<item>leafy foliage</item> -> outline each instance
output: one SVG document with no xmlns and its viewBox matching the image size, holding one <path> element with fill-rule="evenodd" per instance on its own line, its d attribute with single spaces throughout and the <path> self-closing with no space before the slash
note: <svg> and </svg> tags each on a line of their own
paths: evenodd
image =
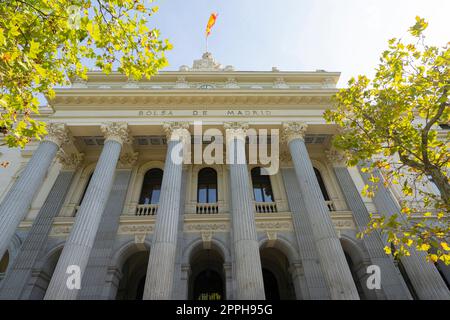
<svg viewBox="0 0 450 320">
<path fill-rule="evenodd" d="M 449 214 L 450 202 L 450 131 L 440 129 L 439 125 L 448 125 L 450 121 L 449 93 L 450 83 L 450 54 L 449 43 L 443 47 L 428 46 L 425 42 L 424 32 L 429 24 L 423 19 L 417 16 L 415 25 L 408 30 L 413 39 L 410 44 L 396 38 L 389 40 L 388 49 L 383 52 L 374 78 L 359 76 L 350 80 L 347 88 L 341 90 L 335 95 L 336 109 L 324 112 L 326 120 L 337 124 L 341 130 L 332 143 L 335 147 L 345 151 L 349 158 L 347 164 L 363 166 L 362 171 L 370 175 L 370 183 L 363 189 L 363 196 L 374 197 L 380 183 L 401 193 L 401 212 L 388 217 L 374 215 L 364 234 L 376 230 L 380 230 L 388 235 L 388 241 L 394 245 L 396 256 L 409 255 L 411 248 L 427 252 L 427 259 L 435 262 L 439 259 L 450 265 L 450 252 L 449 248 L 450 232 Z M 390 254 L 392 249 L 387 245 L 385 252 Z"/>
<path fill-rule="evenodd" d="M 12 147 L 23 146 L 33 138 L 39 139 L 46 134 L 45 124 L 31 117 L 39 113 L 39 102 L 36 95 L 42 94 L 51 99 L 54 95 L 53 87 L 68 85 L 70 78 L 78 77 L 86 80 L 87 64 L 91 63 L 108 74 L 114 68 L 132 78 L 137 80 L 143 77 L 149 78 L 168 63 L 163 53 L 171 48 L 171 44 L 166 40 L 160 40 L 158 30 L 149 28 L 149 18 L 157 11 L 157 7 L 150 5 L 152 1 L 140 0 L 2 0 L 0 7 L 0 81 L 1 85 L 0 98 L 0 132 L 4 134 L 6 143 Z"/>
</svg>

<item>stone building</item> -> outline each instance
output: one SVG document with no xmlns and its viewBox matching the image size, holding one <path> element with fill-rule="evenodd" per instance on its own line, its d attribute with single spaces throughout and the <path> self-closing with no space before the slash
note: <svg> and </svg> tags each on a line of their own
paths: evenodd
<svg viewBox="0 0 450 320">
<path fill-rule="evenodd" d="M 415 252 L 398 262 L 384 253 L 384 240 L 377 234 L 357 240 L 357 231 L 368 223 L 370 211 L 388 215 L 398 210 L 397 194 L 381 186 L 378 195 L 372 200 L 359 195 L 367 177 L 355 167 L 347 167 L 341 155 L 329 146 L 336 127 L 323 121 L 322 112 L 331 106 L 330 96 L 335 93 L 339 73 L 318 70 L 314 72 L 252 71 L 235 71 L 232 66 L 221 67 L 207 52 L 190 67 L 184 65 L 177 71 L 161 72 L 150 80 L 133 81 L 118 73 L 107 75 L 93 71 L 88 74 L 88 81 L 73 79 L 71 88 L 59 88 L 49 106 L 42 109 L 39 118 L 48 123 L 48 135 L 43 141 L 31 143 L 23 150 L 0 147 L 0 161 L 10 161 L 9 167 L 0 172 L 0 299 L 283 299 L 449 299 L 450 272 L 445 266 L 427 263 L 421 254 Z M 279 156 L 273 158 L 279 169 L 273 175 L 260 168 L 268 165 L 249 161 L 251 152 L 262 140 L 265 130 L 280 133 L 269 139 L 269 150 L 277 144 Z M 223 162 L 195 161 L 195 147 L 202 152 L 213 142 L 224 151 Z M 380 269 L 381 289 L 368 288 L 367 279 L 373 274 L 366 269 L 373 264 Z M 191 153 L 177 150 L 180 141 L 191 147 Z M 191 161 L 173 162 L 172 155 L 178 153 Z M 223 141 L 216 137 L 212 140 L 208 132 L 223 134 Z M 76 286 L 76 274 L 82 275 L 80 290 Z M 195 126 L 201 122 L 203 132 L 197 135 Z"/>
</svg>

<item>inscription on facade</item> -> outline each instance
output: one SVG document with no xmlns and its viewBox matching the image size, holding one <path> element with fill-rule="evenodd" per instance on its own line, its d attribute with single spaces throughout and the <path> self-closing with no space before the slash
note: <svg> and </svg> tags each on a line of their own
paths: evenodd
<svg viewBox="0 0 450 320">
<path fill-rule="evenodd" d="M 244 117 L 259 116 L 271 116 L 271 110 L 142 110 L 138 112 L 138 116 L 153 117 L 178 116 L 227 116 L 231 117 L 240 116 Z"/>
</svg>

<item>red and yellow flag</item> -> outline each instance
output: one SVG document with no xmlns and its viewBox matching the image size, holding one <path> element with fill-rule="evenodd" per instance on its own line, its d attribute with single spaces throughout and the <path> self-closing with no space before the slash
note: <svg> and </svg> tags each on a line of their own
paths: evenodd
<svg viewBox="0 0 450 320">
<path fill-rule="evenodd" d="M 211 14 L 206 27 L 206 37 L 208 37 L 210 35 L 211 31 L 211 29 L 214 25 L 216 21 L 218 15 L 217 13 L 213 13 Z"/>
</svg>

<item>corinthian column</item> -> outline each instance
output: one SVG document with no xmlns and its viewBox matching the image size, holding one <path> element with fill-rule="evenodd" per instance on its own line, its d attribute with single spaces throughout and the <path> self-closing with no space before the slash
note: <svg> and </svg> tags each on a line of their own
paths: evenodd
<svg viewBox="0 0 450 320">
<path fill-rule="evenodd" d="M 392 258 L 385 254 L 384 249 L 384 244 L 380 234 L 377 231 L 363 237 L 362 241 L 368 253 L 371 264 L 379 266 L 381 271 L 381 289 L 372 290 L 378 299 L 396 300 L 400 299 L 404 300 L 411 299 L 411 297 L 404 282 L 395 266 Z M 369 213 L 358 190 L 355 185 L 346 165 L 346 159 L 345 155 L 333 148 L 326 152 L 329 161 L 332 165 L 339 184 L 344 195 L 347 205 L 352 212 L 358 229 L 360 232 L 366 229 L 370 219 Z"/>
<path fill-rule="evenodd" d="M 322 194 L 310 159 L 304 141 L 304 137 L 307 127 L 306 123 L 296 122 L 283 123 L 284 140 L 287 142 L 291 155 L 300 190 L 304 199 L 304 204 L 312 227 L 313 235 L 325 276 L 330 292 L 332 299 L 360 299 L 354 282 L 338 237 L 334 229 L 329 211 L 326 205 Z"/>
<path fill-rule="evenodd" d="M 101 129 L 105 135 L 105 143 L 96 167 L 88 187 L 84 198 L 77 213 L 71 232 L 66 242 L 51 280 L 44 299 L 52 300 L 50 299 L 72 300 L 77 298 L 80 288 L 70 288 L 67 284 L 69 277 L 72 273 L 67 273 L 69 266 L 74 266 L 79 269 L 82 276 L 86 267 L 94 242 L 99 224 L 109 196 L 113 182 L 115 170 L 122 146 L 123 142 L 128 142 L 128 129 L 126 123 L 106 123 L 101 126 Z"/>
<path fill-rule="evenodd" d="M 426 261 L 426 256 L 425 252 L 416 250 L 412 248 L 409 256 L 402 257 L 401 261 L 420 300 L 450 300 L 450 292 L 434 264 Z M 379 171 L 375 169 L 374 176 L 379 178 L 377 185 L 377 191 L 373 200 L 376 207 L 381 216 L 389 217 L 393 214 L 397 214 L 404 222 L 404 217 L 399 211 L 398 203 L 388 188 L 386 188 L 383 182 L 383 178 Z M 369 174 L 360 172 L 366 184 L 369 184 Z"/>
<path fill-rule="evenodd" d="M 158 210 L 155 225 L 155 230 L 151 247 L 143 298 L 145 300 L 166 300 L 172 298 L 173 280 L 175 270 L 177 237 L 180 208 L 180 202 L 182 179 L 182 174 L 184 143 L 190 143 L 187 123 L 172 122 L 174 123 L 165 123 L 163 126 L 167 136 L 167 151 Z"/>
<path fill-rule="evenodd" d="M 46 174 L 60 146 L 68 141 L 68 133 L 65 125 L 61 123 L 48 123 L 47 128 L 48 134 L 40 144 L 27 164 L 24 170 L 5 196 L 0 205 L 0 257 L 3 256 L 15 231 L 28 212 L 33 199 L 43 182 Z"/>
<path fill-rule="evenodd" d="M 51 230 L 54 218 L 59 213 L 62 206 L 76 169 L 83 158 L 83 154 L 75 152 L 71 153 L 65 153 L 61 148 L 57 154 L 57 157 L 62 166 L 61 170 L 46 199 L 35 219 L 23 243 L 6 276 L 1 283 L 0 300 L 6 299 L 11 300 L 23 299 L 25 300 L 29 299 L 30 290 L 28 290 L 28 283 L 30 279 L 37 260 L 42 254 L 48 240 L 48 236 Z"/>
<path fill-rule="evenodd" d="M 264 287 L 259 247 L 255 222 L 255 217 L 248 171 L 246 161 L 245 141 L 248 124 L 235 122 L 233 123 L 225 123 L 227 147 L 227 160 L 230 170 L 232 213 L 232 238 L 235 254 L 236 298 L 242 300 L 252 300 L 265 299 Z"/>
</svg>

